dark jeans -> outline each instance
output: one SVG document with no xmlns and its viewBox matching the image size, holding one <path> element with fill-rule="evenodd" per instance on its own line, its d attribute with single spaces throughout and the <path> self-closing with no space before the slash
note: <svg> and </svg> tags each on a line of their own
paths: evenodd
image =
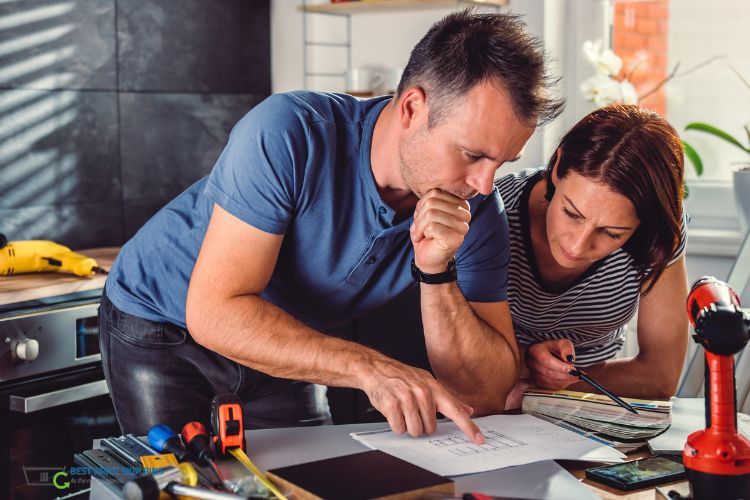
<svg viewBox="0 0 750 500">
<path fill-rule="evenodd" d="M 324 387 L 308 383 L 275 378 L 243 366 L 197 344 L 186 330 L 168 323 L 156 323 L 119 311 L 104 294 L 99 309 L 100 343 L 104 371 L 122 433 L 146 434 L 154 424 L 168 424 L 177 434 L 188 421 L 199 421 L 210 427 L 210 401 L 217 394 L 230 392 L 238 395 L 243 402 L 244 420 L 246 429 L 319 425 L 332 423 Z"/>
</svg>

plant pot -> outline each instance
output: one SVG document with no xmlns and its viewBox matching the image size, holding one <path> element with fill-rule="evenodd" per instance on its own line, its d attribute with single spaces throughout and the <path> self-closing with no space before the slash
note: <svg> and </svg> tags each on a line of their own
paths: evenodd
<svg viewBox="0 0 750 500">
<path fill-rule="evenodd" d="M 750 229 L 750 164 L 746 164 L 738 170 L 734 170 L 733 177 L 734 193 L 735 199 L 738 209 L 741 230 L 745 235 Z"/>
</svg>

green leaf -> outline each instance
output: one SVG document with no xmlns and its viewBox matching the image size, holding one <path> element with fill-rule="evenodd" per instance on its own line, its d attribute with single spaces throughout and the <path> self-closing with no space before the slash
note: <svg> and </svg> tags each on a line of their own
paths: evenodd
<svg viewBox="0 0 750 500">
<path fill-rule="evenodd" d="M 690 160 L 694 167 L 696 172 L 697 176 L 701 176 L 704 170 L 702 161 L 699 155 L 693 147 L 689 144 L 683 140 L 682 143 L 685 156 Z"/>
<path fill-rule="evenodd" d="M 725 131 L 705 123 L 698 122 L 694 122 L 686 125 L 686 130 L 695 130 L 704 132 L 715 136 L 724 140 L 750 154 L 750 149 L 745 147 L 736 139 Z"/>
</svg>

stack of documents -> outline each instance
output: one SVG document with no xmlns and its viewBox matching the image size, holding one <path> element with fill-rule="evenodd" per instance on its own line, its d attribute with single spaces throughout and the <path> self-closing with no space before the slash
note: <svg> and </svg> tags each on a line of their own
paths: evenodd
<svg viewBox="0 0 750 500">
<path fill-rule="evenodd" d="M 523 394 L 522 411 L 533 415 L 613 447 L 624 453 L 631 451 L 646 445 L 646 441 L 665 431 L 671 424 L 671 402 L 622 398 L 638 411 L 638 415 L 631 413 L 603 395 L 563 390 L 557 391 L 550 391 L 539 389 L 530 389 Z"/>
<path fill-rule="evenodd" d="M 529 415 L 495 415 L 474 419 L 474 423 L 480 428 L 485 440 L 484 444 L 478 445 L 470 441 L 453 422 L 439 422 L 435 434 L 415 438 L 405 434 L 398 435 L 387 429 L 354 433 L 351 437 L 373 449 L 377 449 L 442 476 L 470 474 L 553 459 L 578 460 L 601 462 L 620 462 L 627 457 L 618 451 L 574 433 Z"/>
</svg>

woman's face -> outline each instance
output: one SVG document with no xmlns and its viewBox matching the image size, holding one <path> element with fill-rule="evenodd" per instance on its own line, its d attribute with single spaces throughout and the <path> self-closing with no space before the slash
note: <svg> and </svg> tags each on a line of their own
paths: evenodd
<svg viewBox="0 0 750 500">
<path fill-rule="evenodd" d="M 556 169 L 552 175 L 556 189 L 547 211 L 546 218 L 547 237 L 551 253 L 557 263 L 564 268 L 572 269 L 585 268 L 615 251 L 624 245 L 636 230 L 640 222 L 636 216 L 635 208 L 629 199 L 622 195 L 613 191 L 606 185 L 569 171 L 563 179 L 558 179 Z"/>
</svg>

